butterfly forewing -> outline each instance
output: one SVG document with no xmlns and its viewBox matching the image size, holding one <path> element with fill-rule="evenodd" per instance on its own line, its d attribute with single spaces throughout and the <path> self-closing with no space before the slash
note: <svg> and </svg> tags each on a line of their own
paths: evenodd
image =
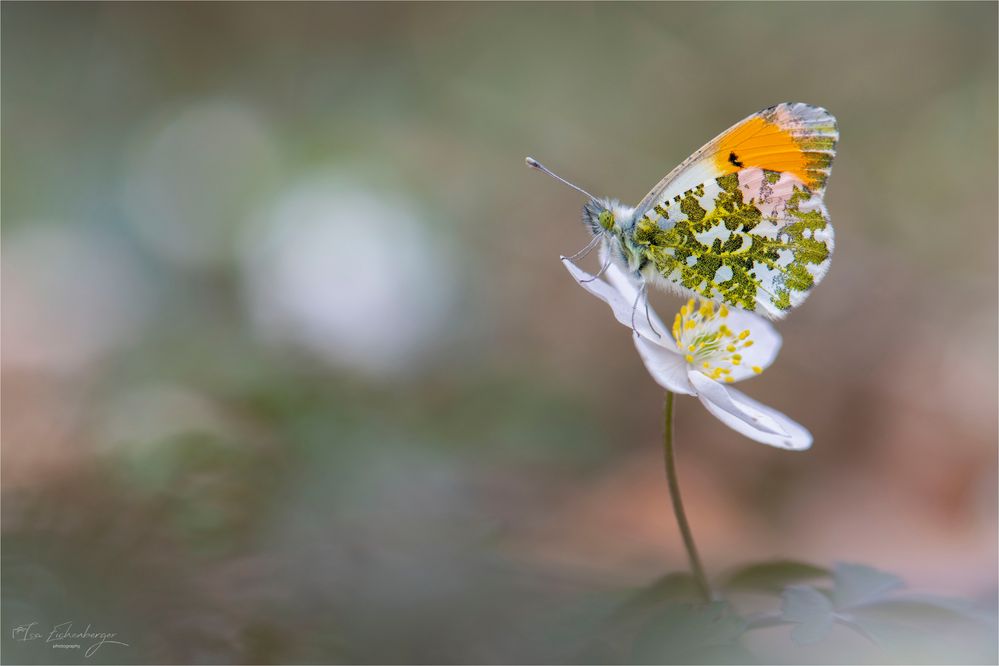
<svg viewBox="0 0 999 666">
<path fill-rule="evenodd" d="M 834 118 L 823 109 L 800 104 L 782 104 L 750 117 L 723 133 L 678 167 L 638 205 L 632 239 L 636 250 L 644 256 L 643 273 L 654 282 L 686 289 L 701 296 L 778 319 L 801 302 L 827 271 L 833 246 L 833 232 L 822 198 L 838 135 Z"/>
</svg>

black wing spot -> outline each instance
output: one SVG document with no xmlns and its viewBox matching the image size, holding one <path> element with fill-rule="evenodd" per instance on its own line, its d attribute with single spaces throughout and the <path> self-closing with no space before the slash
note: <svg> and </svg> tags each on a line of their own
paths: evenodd
<svg viewBox="0 0 999 666">
<path fill-rule="evenodd" d="M 738 160 L 737 156 L 734 152 L 730 152 L 728 159 L 729 162 L 735 166 L 741 168 L 745 165 Z"/>
</svg>

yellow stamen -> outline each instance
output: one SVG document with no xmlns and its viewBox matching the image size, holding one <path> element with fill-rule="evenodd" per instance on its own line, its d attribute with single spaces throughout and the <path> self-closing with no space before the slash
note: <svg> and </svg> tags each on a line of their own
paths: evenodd
<svg viewBox="0 0 999 666">
<path fill-rule="evenodd" d="M 738 366 L 741 362 L 741 361 L 737 359 L 734 359 L 731 361 L 732 365 Z"/>
<path fill-rule="evenodd" d="M 754 343 L 755 342 L 751 340 L 747 340 L 744 344 L 744 347 L 749 348 L 747 347 L 751 347 Z"/>
<path fill-rule="evenodd" d="M 692 363 L 694 361 L 694 357 L 693 356 L 688 354 L 688 355 L 685 356 L 685 358 L 688 363 Z"/>
<path fill-rule="evenodd" d="M 708 369 L 711 367 L 709 362 L 706 361 L 702 363 L 703 367 L 703 368 Z"/>
<path fill-rule="evenodd" d="M 740 354 L 733 354 L 732 359 L 735 361 L 741 361 L 742 357 Z"/>
<path fill-rule="evenodd" d="M 710 318 L 713 314 L 713 301 L 703 301 L 700 307 L 700 313 L 703 318 Z"/>
<path fill-rule="evenodd" d="M 724 318 L 728 316 L 729 312 L 727 307 L 723 304 L 719 309 L 719 313 L 720 317 Z"/>
<path fill-rule="evenodd" d="M 749 337 L 750 333 L 751 332 L 747 329 L 746 329 L 739 334 L 738 339 L 743 340 Z"/>
<path fill-rule="evenodd" d="M 752 366 L 752 369 L 755 374 L 759 374 L 762 372 L 762 368 L 759 366 Z"/>
<path fill-rule="evenodd" d="M 735 352 L 737 348 L 733 345 L 728 345 L 725 349 L 729 352 Z"/>
<path fill-rule="evenodd" d="M 735 380 L 732 377 L 728 376 L 726 376 L 724 380 L 727 383 L 731 383 Z"/>
<path fill-rule="evenodd" d="M 686 322 L 685 326 L 687 330 L 688 330 L 692 329 L 696 327 L 696 322 L 692 320 Z"/>
</svg>

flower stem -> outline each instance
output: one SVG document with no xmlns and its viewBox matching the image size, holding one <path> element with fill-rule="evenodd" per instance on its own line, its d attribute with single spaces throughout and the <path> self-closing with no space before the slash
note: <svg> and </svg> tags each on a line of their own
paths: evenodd
<svg viewBox="0 0 999 666">
<path fill-rule="evenodd" d="M 667 391 L 665 400 L 664 413 L 665 421 L 664 448 L 666 476 L 675 517 L 685 545 L 694 579 L 701 594 L 706 602 L 711 601 L 712 593 L 695 545 L 690 527 L 685 514 L 678 483 L 673 447 L 673 411 L 674 395 L 671 391 Z"/>
</svg>

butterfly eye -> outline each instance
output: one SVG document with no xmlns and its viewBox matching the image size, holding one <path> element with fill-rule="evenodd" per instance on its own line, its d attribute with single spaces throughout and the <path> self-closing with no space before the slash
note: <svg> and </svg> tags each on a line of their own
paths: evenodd
<svg viewBox="0 0 999 666">
<path fill-rule="evenodd" d="M 614 227 L 615 221 L 614 215 L 610 211 L 604 210 L 599 214 L 598 219 L 600 224 L 605 230 L 610 231 Z"/>
</svg>

